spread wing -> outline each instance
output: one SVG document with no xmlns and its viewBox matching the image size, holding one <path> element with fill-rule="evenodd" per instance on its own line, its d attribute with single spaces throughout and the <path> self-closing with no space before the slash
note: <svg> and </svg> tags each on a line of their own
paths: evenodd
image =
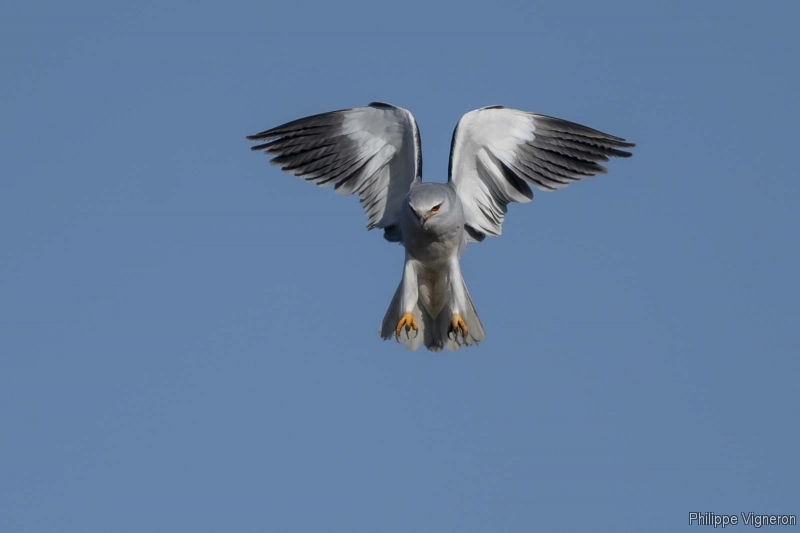
<svg viewBox="0 0 800 533">
<path fill-rule="evenodd" d="M 619 149 L 636 146 L 620 138 L 562 119 L 496 106 L 491 106 L 469 112 L 460 119 L 453 134 L 449 167 L 449 180 L 455 188 L 464 206 L 468 234 L 471 241 L 482 241 L 486 235 L 499 236 L 508 204 L 512 202 L 526 203 L 532 200 L 533 193 L 529 185 L 545 191 L 553 191 L 583 178 L 607 171 L 599 162 L 608 161 L 609 157 L 630 157 L 632 153 Z"/>
<path fill-rule="evenodd" d="M 248 137 L 251 141 L 260 141 L 250 149 L 274 156 L 269 162 L 278 165 L 284 170 L 323 187 L 334 185 L 335 192 L 346 195 L 357 193 L 368 220 L 367 229 L 384 228 L 387 240 L 400 240 L 396 225 L 402 203 L 413 181 L 421 179 L 421 152 L 419 131 L 415 120 L 409 111 L 392 105 L 374 102 L 367 106 L 330 112 L 299 119 Z"/>
</svg>

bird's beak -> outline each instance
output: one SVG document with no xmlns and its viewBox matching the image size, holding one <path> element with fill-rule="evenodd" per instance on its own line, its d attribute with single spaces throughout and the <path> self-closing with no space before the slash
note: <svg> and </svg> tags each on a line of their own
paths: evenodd
<svg viewBox="0 0 800 533">
<path fill-rule="evenodd" d="M 412 211 L 418 219 L 422 227 L 425 227 L 426 222 L 437 213 L 433 211 L 430 211 L 424 215 L 412 209 Z"/>
<path fill-rule="evenodd" d="M 424 227 L 424 225 L 426 218 L 417 211 L 412 208 L 412 211 L 414 214 L 418 219 L 420 223 L 420 225 Z"/>
</svg>

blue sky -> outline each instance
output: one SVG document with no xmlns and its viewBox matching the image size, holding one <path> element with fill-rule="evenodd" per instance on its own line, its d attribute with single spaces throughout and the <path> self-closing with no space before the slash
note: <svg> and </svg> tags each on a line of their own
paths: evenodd
<svg viewBox="0 0 800 533">
<path fill-rule="evenodd" d="M 675 531 L 688 525 L 688 512 L 798 514 L 800 341 L 797 146 L 800 6 L 784 1 L 430 2 L 24 2 L 11 0 L 0 20 L 0 462 L 0 530 L 9 532 L 276 531 L 410 532 L 561 531 Z M 436 355 L 380 341 L 376 331 L 401 275 L 402 249 L 367 231 L 358 201 L 315 188 L 268 165 L 265 155 L 249 153 L 245 135 L 313 113 L 366 104 L 377 99 L 413 111 L 422 132 L 425 180 L 444 181 L 452 129 L 463 112 L 496 103 L 573 120 L 637 142 L 634 158 L 610 162 L 610 173 L 510 209 L 502 237 L 468 248 L 461 267 L 489 338 L 478 348 Z"/>
</svg>

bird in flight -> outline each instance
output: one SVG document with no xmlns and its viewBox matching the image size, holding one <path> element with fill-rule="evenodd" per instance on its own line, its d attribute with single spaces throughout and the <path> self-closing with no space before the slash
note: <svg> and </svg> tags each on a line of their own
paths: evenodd
<svg viewBox="0 0 800 533">
<path fill-rule="evenodd" d="M 366 106 L 334 111 L 302 118 L 247 137 L 259 143 L 250 150 L 266 152 L 281 169 L 320 186 L 333 186 L 337 194 L 357 194 L 368 220 L 367 228 L 383 228 L 385 240 L 402 244 L 406 252 L 402 278 L 378 331 L 383 339 L 396 339 L 412 351 L 423 345 L 431 351 L 452 350 L 482 342 L 486 335 L 460 271 L 460 254 L 470 242 L 482 242 L 486 236 L 499 236 L 509 202 L 529 203 L 534 196 L 530 186 L 550 192 L 607 170 L 600 164 L 612 157 L 629 157 L 633 154 L 622 149 L 636 146 L 626 140 L 566 120 L 499 106 L 489 106 L 465 113 L 453 132 L 447 183 L 425 183 L 421 181 L 422 165 L 420 134 L 415 119 L 407 109 L 375 101 Z"/>
</svg>

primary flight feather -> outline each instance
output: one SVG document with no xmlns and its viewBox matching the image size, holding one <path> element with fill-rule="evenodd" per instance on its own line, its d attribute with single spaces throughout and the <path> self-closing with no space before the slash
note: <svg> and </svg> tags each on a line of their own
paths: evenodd
<svg viewBox="0 0 800 533">
<path fill-rule="evenodd" d="M 486 336 L 460 271 L 459 257 L 468 242 L 480 242 L 487 236 L 499 236 L 509 202 L 529 202 L 534 195 L 529 185 L 550 192 L 583 178 L 607 171 L 601 164 L 611 157 L 631 157 L 631 153 L 623 149 L 635 146 L 624 139 L 558 118 L 493 105 L 469 112 L 460 119 L 453 133 L 447 183 L 423 183 L 420 134 L 415 120 L 409 110 L 376 101 L 366 106 L 324 113 L 296 120 L 246 138 L 260 143 L 250 148 L 273 156 L 270 162 L 293 174 L 324 187 L 332 185 L 339 194 L 357 194 L 368 219 L 367 229 L 382 228 L 387 241 L 402 243 L 406 253 L 402 278 L 383 320 L 379 333 L 383 339 L 395 338 L 414 351 L 423 344 L 430 350 L 453 349 L 479 343 Z"/>
</svg>

